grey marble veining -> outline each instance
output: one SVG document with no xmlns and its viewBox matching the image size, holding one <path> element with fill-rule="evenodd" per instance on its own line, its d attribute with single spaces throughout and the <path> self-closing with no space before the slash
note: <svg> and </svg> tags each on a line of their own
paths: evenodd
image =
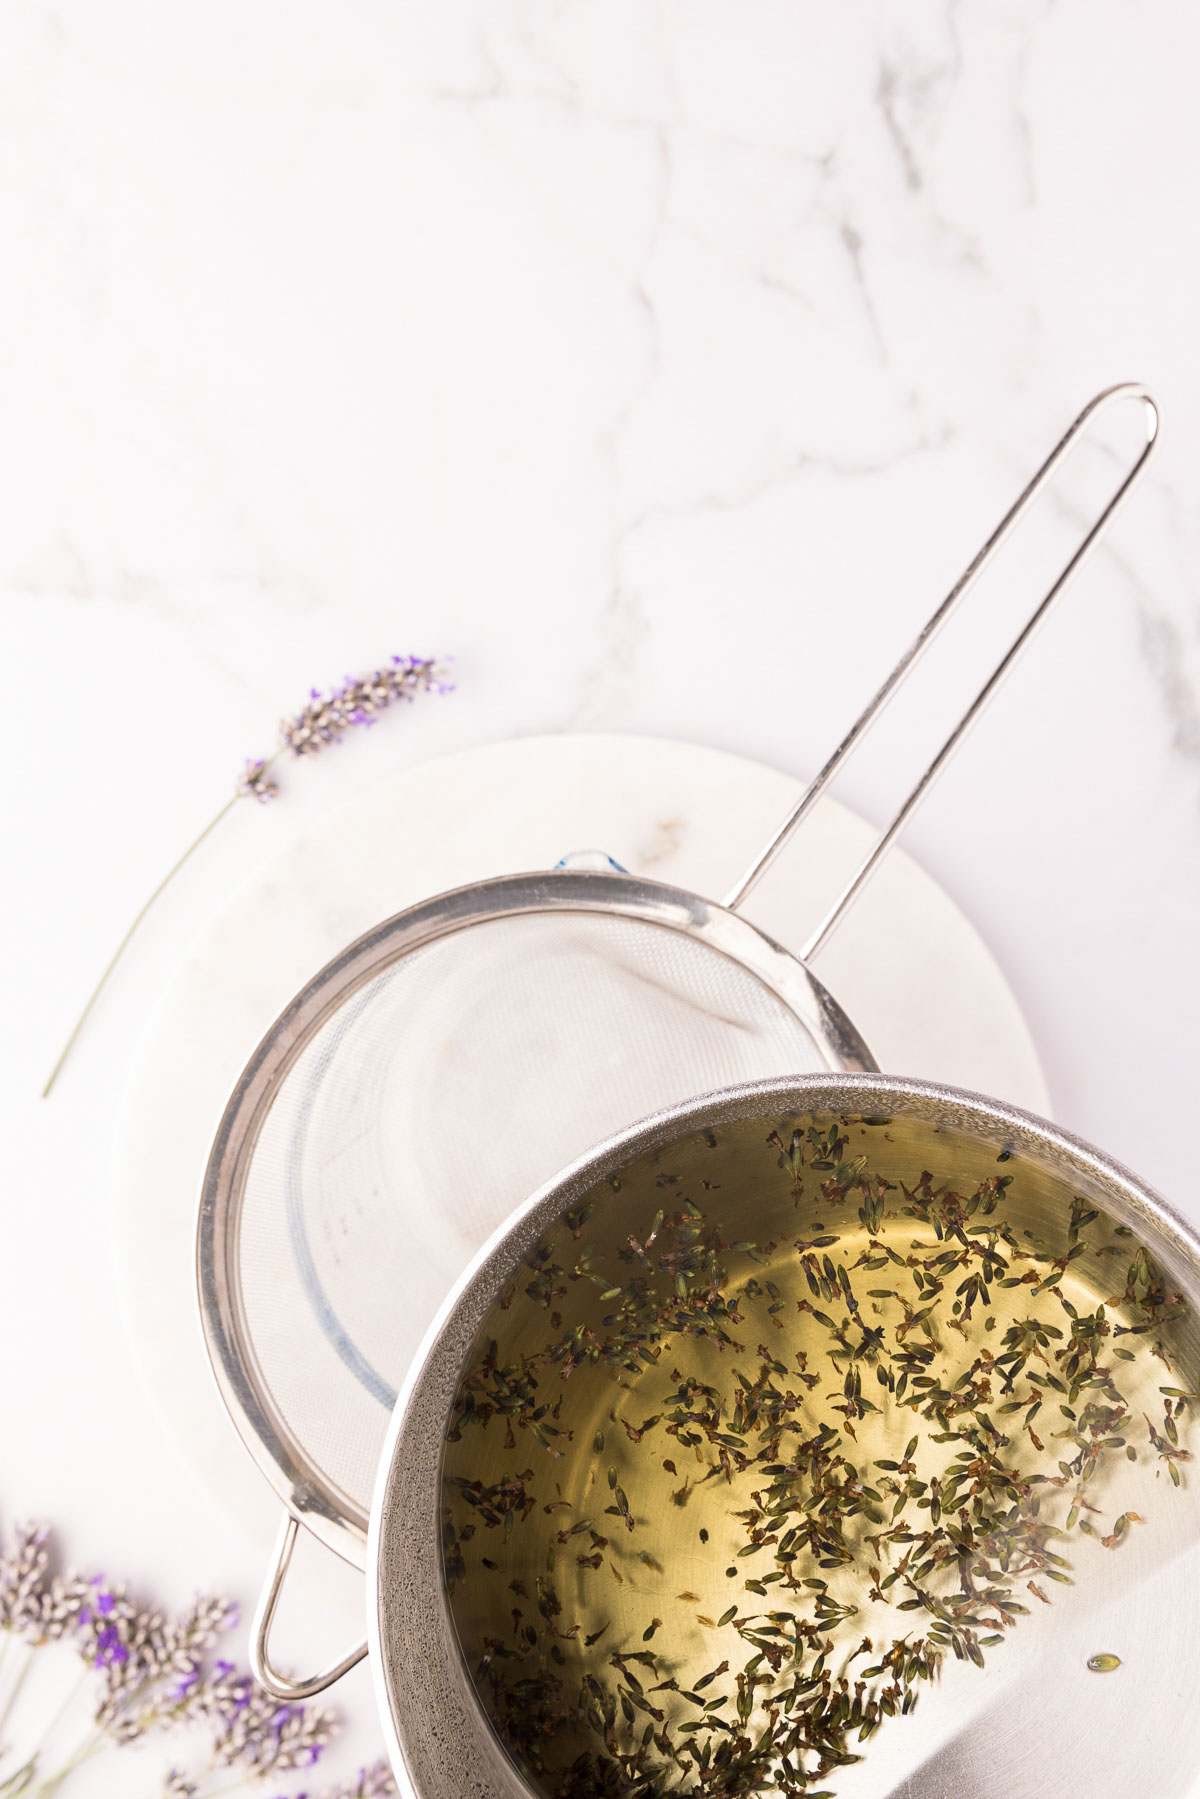
<svg viewBox="0 0 1200 1799">
<path fill-rule="evenodd" d="M 143 1437 L 133 1360 L 115 1328 L 102 1359 L 44 1325 L 46 1292 L 67 1292 L 84 1318 L 107 1269 L 105 1158 L 130 1050 L 169 977 L 215 909 L 363 785 L 448 751 L 536 731 L 634 731 L 693 740 L 810 774 L 1080 405 L 1113 380 L 1145 380 L 1165 405 L 1162 454 L 1116 530 L 914 824 L 906 843 L 973 919 L 1021 999 L 1064 1126 L 1094 1141 L 1192 1213 L 1200 888 L 1200 365 L 1196 353 L 1199 18 L 1185 0 L 922 0 L 842 6 L 799 0 L 446 0 L 438 6 L 218 0 L 190 11 L 137 0 L 19 0 L 0 17 L 0 205 L 7 277 L 0 303 L 0 600 L 6 671 L 9 992 L 1 1094 L 12 1189 L 40 1202 L 10 1207 L 9 1265 L 31 1271 L 1 1307 L 10 1359 L 41 1343 L 44 1383 L 19 1382 L 6 1399 L 5 1436 L 24 1445 L 0 1492 L 4 1514 L 69 1513 L 79 1556 L 153 1578 L 252 1584 L 257 1561 Z M 456 652 L 458 691 L 287 777 L 278 807 L 237 809 L 147 927 L 51 1109 L 34 1097 L 91 983 L 146 894 L 311 687 L 408 650 Z M 1005 594 L 985 603 L 838 794 L 875 820 L 1008 614 Z M 132 1469 L 175 1533 L 156 1537 L 137 1507 L 87 1508 L 71 1486 L 83 1464 L 94 1487 L 119 1494 Z M 1067 533 L 1083 499 L 1070 489 L 1046 526 Z"/>
</svg>

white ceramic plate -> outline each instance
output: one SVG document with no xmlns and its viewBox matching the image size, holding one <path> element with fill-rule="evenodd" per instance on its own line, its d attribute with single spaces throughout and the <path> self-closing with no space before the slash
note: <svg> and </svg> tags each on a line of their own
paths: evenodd
<svg viewBox="0 0 1200 1799">
<path fill-rule="evenodd" d="M 291 997 L 327 960 L 372 924 L 416 901 L 476 879 L 550 866 L 571 850 L 602 848 L 628 869 L 720 899 L 797 796 L 794 779 L 724 752 L 663 740 L 603 735 L 513 740 L 428 763 L 360 793 L 288 849 L 268 873 L 241 893 L 189 954 L 147 1028 L 127 1090 L 117 1147 L 115 1235 L 127 1313 L 149 1386 L 169 1429 L 198 1476 L 265 1550 L 278 1520 L 278 1505 L 239 1442 L 215 1391 L 197 1319 L 193 1275 L 196 1201 L 210 1143 L 227 1098 L 255 1045 Z M 1014 997 L 981 939 L 945 893 L 912 860 L 893 850 L 857 907 L 820 957 L 819 972 L 861 1031 L 883 1069 L 970 1087 L 1044 1115 L 1050 1109 L 1038 1058 Z M 789 948 L 798 948 L 871 838 L 871 827 L 836 803 L 824 801 L 746 904 L 746 914 Z M 442 1294 L 414 1295 L 432 1318 Z"/>
</svg>

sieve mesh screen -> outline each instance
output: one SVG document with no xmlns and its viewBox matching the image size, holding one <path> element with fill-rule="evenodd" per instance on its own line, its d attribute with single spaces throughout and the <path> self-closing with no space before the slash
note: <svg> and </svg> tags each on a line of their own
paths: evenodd
<svg viewBox="0 0 1200 1799">
<path fill-rule="evenodd" d="M 408 954 L 352 996 L 316 1034 L 282 1081 L 254 1148 L 242 1199 L 238 1254 L 244 1325 L 262 1393 L 316 1479 L 351 1516 L 365 1522 L 391 1405 L 406 1368 L 441 1301 L 480 1245 L 534 1189 L 598 1140 L 653 1111 L 731 1082 L 824 1069 L 821 1052 L 792 1010 L 744 966 L 679 932 L 647 921 L 605 914 L 550 911 L 488 920 Z"/>
</svg>

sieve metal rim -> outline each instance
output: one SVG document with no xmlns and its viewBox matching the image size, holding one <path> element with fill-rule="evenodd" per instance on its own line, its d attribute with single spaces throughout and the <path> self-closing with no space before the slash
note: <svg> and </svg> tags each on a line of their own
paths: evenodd
<svg viewBox="0 0 1200 1799">
<path fill-rule="evenodd" d="M 396 1401 L 372 1503 L 368 1564 L 367 1642 L 375 1696 L 393 1773 L 405 1799 L 535 1799 L 488 1723 L 462 1660 L 441 1579 L 438 1478 L 442 1441 L 460 1370 L 491 1304 L 545 1230 L 567 1209 L 632 1161 L 708 1126 L 822 1110 L 839 1115 L 903 1110 L 936 1125 L 952 1126 L 1037 1158 L 1131 1224 L 1175 1270 L 1186 1268 L 1193 1297 L 1200 1293 L 1200 1233 L 1130 1169 L 1053 1123 L 997 1100 L 943 1084 L 877 1073 L 815 1074 L 744 1083 L 662 1111 L 611 1137 L 566 1168 L 530 1198 L 476 1255 L 428 1331 Z"/>
<path fill-rule="evenodd" d="M 569 868 L 506 876 L 448 891 L 383 921 L 336 956 L 295 996 L 259 1043 L 226 1105 L 205 1169 L 197 1226 L 196 1275 L 203 1336 L 220 1396 L 246 1448 L 292 1517 L 300 1520 L 321 1542 L 357 1567 L 365 1568 L 368 1515 L 320 1471 L 273 1404 L 256 1355 L 242 1299 L 238 1247 L 246 1182 L 258 1137 L 284 1078 L 314 1036 L 357 991 L 404 956 L 480 923 L 551 912 L 621 917 L 688 937 L 735 963 L 778 998 L 803 1025 L 831 1069 L 870 1070 L 876 1066 L 868 1048 L 841 1006 L 805 964 L 742 916 L 680 888 L 609 870 Z"/>
</svg>

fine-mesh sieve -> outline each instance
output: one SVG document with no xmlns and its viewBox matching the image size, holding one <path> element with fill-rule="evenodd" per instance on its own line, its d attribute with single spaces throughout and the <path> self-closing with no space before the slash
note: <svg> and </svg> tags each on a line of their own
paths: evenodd
<svg viewBox="0 0 1200 1799">
<path fill-rule="evenodd" d="M 868 1047 L 808 966 L 1141 472 L 1157 438 L 1158 411 L 1145 389 L 1129 383 L 1102 393 L 1080 414 L 723 905 L 628 874 L 603 855 L 571 856 L 554 871 L 505 877 L 439 896 L 380 924 L 327 965 L 279 1017 L 244 1072 L 224 1114 L 208 1163 L 198 1226 L 198 1287 L 205 1338 L 221 1392 L 243 1440 L 285 1505 L 285 1520 L 255 1625 L 252 1657 L 258 1678 L 283 1698 L 318 1692 L 363 1655 L 362 1647 L 310 1680 L 295 1681 L 271 1668 L 267 1640 L 299 1523 L 352 1563 L 364 1567 L 371 1493 L 391 1406 L 427 1324 L 475 1250 L 530 1192 L 597 1140 L 697 1094 L 771 1076 L 874 1069 Z M 797 959 L 737 914 L 738 907 L 1099 411 L 1132 399 L 1145 409 L 1146 441 L 1132 467 Z"/>
</svg>

